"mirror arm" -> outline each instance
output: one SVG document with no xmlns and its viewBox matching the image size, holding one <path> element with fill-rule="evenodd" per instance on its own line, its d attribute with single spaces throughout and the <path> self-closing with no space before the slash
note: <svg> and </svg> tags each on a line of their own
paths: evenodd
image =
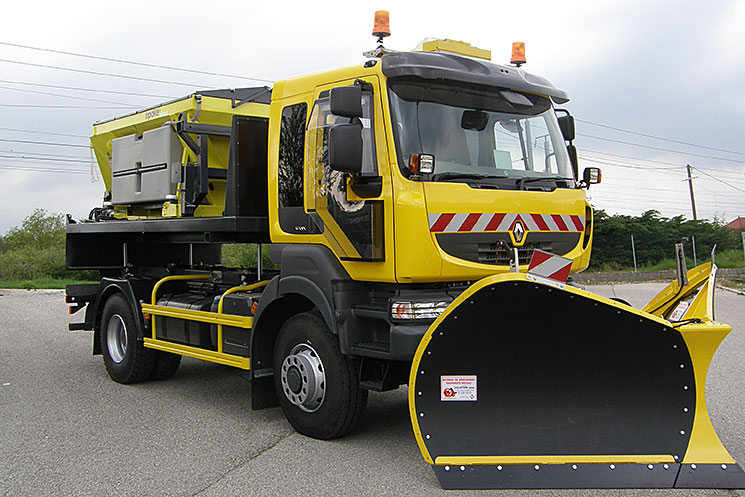
<svg viewBox="0 0 745 497">
<path fill-rule="evenodd" d="M 375 198 L 380 196 L 382 192 L 382 176 L 351 175 L 351 179 L 350 186 L 355 194 L 359 197 L 364 198 Z"/>
</svg>

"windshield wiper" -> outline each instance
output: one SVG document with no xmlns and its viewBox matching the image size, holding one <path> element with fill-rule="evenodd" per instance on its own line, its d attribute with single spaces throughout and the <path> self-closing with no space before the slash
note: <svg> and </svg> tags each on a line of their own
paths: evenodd
<svg viewBox="0 0 745 497">
<path fill-rule="evenodd" d="M 572 179 L 559 176 L 547 176 L 545 177 L 529 177 L 531 178 L 526 177 L 520 178 L 516 183 L 520 191 L 525 189 L 524 184 L 541 181 L 568 181 Z"/>
<path fill-rule="evenodd" d="M 448 172 L 445 172 L 433 175 L 432 181 L 446 180 L 463 179 L 479 179 L 496 178 L 500 178 L 497 176 L 480 174 L 470 173 Z"/>
</svg>

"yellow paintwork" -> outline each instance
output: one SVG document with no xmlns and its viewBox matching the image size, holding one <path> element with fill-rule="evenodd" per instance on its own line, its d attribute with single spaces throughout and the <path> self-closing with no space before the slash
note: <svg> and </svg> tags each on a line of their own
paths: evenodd
<svg viewBox="0 0 745 497">
<path fill-rule="evenodd" d="M 446 253 L 437 245 L 435 235 L 429 232 L 427 213 L 516 213 L 559 214 L 585 216 L 585 190 L 557 189 L 552 192 L 520 191 L 499 191 L 484 189 L 474 189 L 463 183 L 421 183 L 427 208 L 416 218 L 406 217 L 397 223 L 398 232 L 414 233 L 417 240 L 415 252 L 404 244 L 398 254 L 402 259 L 399 273 L 407 270 L 411 282 L 430 281 L 433 275 L 418 271 L 422 269 L 429 270 L 426 264 L 423 269 L 418 262 L 427 257 L 443 261 L 439 281 L 475 280 L 500 272 L 508 272 L 509 268 L 462 260 Z M 573 250 L 562 256 L 573 260 L 572 274 L 580 269 L 580 258 L 582 254 L 582 237 Z M 526 233 L 532 232 L 525 225 Z M 521 269 L 527 271 L 527 266 Z"/>
<path fill-rule="evenodd" d="M 718 346 L 731 329 L 729 325 L 709 321 L 703 323 L 683 325 L 677 328 L 683 337 L 690 354 L 694 371 L 696 394 L 696 404 L 693 426 L 687 450 L 681 462 L 688 463 L 705 463 L 730 464 L 734 462 L 715 433 L 706 409 L 705 388 L 706 375 L 712 358 Z M 486 286 L 513 281 L 526 281 L 527 275 L 520 273 L 507 273 L 492 276 L 478 281 L 461 294 L 433 323 L 423 337 L 415 354 L 410 372 L 409 385 L 409 409 L 414 435 L 424 460 L 430 464 L 496 464 L 526 464 L 521 458 L 509 456 L 502 463 L 493 457 L 439 457 L 434 461 L 426 447 L 415 408 L 416 396 L 415 382 L 421 360 L 434 333 L 444 319 L 461 303 Z M 565 286 L 564 291 L 592 299 L 617 308 L 622 311 L 655 321 L 667 327 L 675 325 L 657 315 L 635 309 L 619 302 L 570 286 Z M 613 459 L 609 456 L 578 456 L 588 458 L 588 462 L 636 462 L 648 457 L 656 460 L 649 463 L 674 461 L 659 459 L 666 456 L 618 456 L 633 458 L 634 460 Z M 529 456 L 531 464 L 551 464 L 551 456 Z M 583 462 L 577 460 L 577 456 L 557 456 L 555 464 Z M 702 291 L 699 295 L 705 301 L 712 301 L 713 285 L 706 285 L 706 292 Z M 701 281 L 710 281 L 707 274 Z M 673 306 L 678 300 L 667 304 Z"/>
<path fill-rule="evenodd" d="M 178 202 L 173 203 L 169 202 L 164 202 L 161 213 L 162 217 L 177 217 L 180 211 Z"/>
<path fill-rule="evenodd" d="M 253 317 L 241 316 L 189 309 L 182 309 L 173 307 L 148 304 L 142 303 L 142 310 L 143 314 L 154 316 L 159 316 L 218 325 L 222 325 L 250 329 L 253 322 Z"/>
<path fill-rule="evenodd" d="M 161 279 L 155 284 L 151 293 L 151 304 L 155 305 L 157 301 L 157 293 L 161 286 L 167 282 L 176 281 L 184 281 L 195 280 L 210 279 L 212 275 L 206 274 L 200 274 L 196 275 L 173 275 L 167 276 Z"/>
<path fill-rule="evenodd" d="M 415 51 L 446 52 L 458 54 L 487 60 L 491 60 L 491 51 L 474 47 L 467 43 L 460 41 L 445 39 L 438 39 L 429 41 L 423 42 L 415 48 Z"/>
<path fill-rule="evenodd" d="M 687 272 L 688 285 L 681 289 L 677 279 L 668 284 L 661 292 L 642 308 L 643 312 L 648 312 L 661 317 L 669 314 L 680 300 L 685 300 L 705 282 L 708 281 L 711 271 L 711 263 L 704 263 L 692 269 Z M 712 315 L 709 319 L 714 319 Z"/>
<path fill-rule="evenodd" d="M 569 464 L 652 464 L 675 463 L 674 457 L 670 455 L 534 455 L 529 456 L 439 456 L 434 460 L 434 465 L 546 465 Z"/>
<path fill-rule="evenodd" d="M 273 89 L 270 117 L 269 169 L 268 173 L 270 237 L 273 243 L 299 243 L 324 245 L 334 252 L 352 279 L 359 281 L 395 281 L 394 248 L 394 207 L 391 201 L 393 187 L 389 161 L 394 149 L 389 150 L 388 135 L 387 104 L 380 100 L 385 93 L 379 84 L 382 77 L 378 64 L 371 68 L 355 67 L 339 69 L 278 82 Z M 337 86 L 353 85 L 357 78 L 373 86 L 373 122 L 378 172 L 382 179 L 382 189 L 380 197 L 364 199 L 383 201 L 383 212 L 384 262 L 374 262 L 343 260 L 347 257 L 358 257 L 359 255 L 343 232 L 336 224 L 325 209 L 325 197 L 316 194 L 317 172 L 306 170 L 304 195 L 306 211 L 314 210 L 324 222 L 325 228 L 322 234 L 290 234 L 282 231 L 278 220 L 278 159 L 279 135 L 282 109 L 287 106 L 303 102 L 307 103 L 307 118 L 311 116 L 313 104 L 321 93 Z M 306 165 L 313 135 L 309 130 L 305 150 Z M 359 200 L 353 193 L 348 194 L 347 200 Z"/>
<path fill-rule="evenodd" d="M 723 446 L 716 433 L 709 417 L 706 405 L 705 385 L 708 369 L 715 352 L 721 343 L 731 330 L 729 325 L 709 321 L 701 324 L 688 324 L 678 328 L 684 339 L 688 348 L 693 366 L 696 386 L 696 407 L 693 426 L 687 452 L 683 459 L 682 463 L 735 463 L 732 458 Z"/>
<path fill-rule="evenodd" d="M 151 338 L 144 338 L 144 345 L 145 347 L 194 358 L 206 361 L 225 365 L 235 367 L 246 370 L 250 370 L 250 358 L 226 354 L 204 349 Z"/>
<path fill-rule="evenodd" d="M 677 280 L 667 287 L 646 306 L 655 309 L 655 314 L 668 315 L 680 301 L 689 299 L 694 293 L 698 291 L 682 318 L 683 322 L 696 318 L 704 322 L 685 324 L 677 328 L 685 340 L 693 364 L 696 387 L 696 411 L 688 449 L 682 462 L 687 463 L 733 463 L 734 461 L 721 443 L 712 425 L 706 406 L 705 385 L 707 373 L 712 359 L 718 347 L 731 330 L 729 325 L 714 322 L 714 292 L 717 267 L 708 262 L 688 271 L 688 285 L 680 289 Z"/>
<path fill-rule="evenodd" d="M 222 326 L 229 326 L 248 330 L 252 328 L 254 318 L 250 316 L 240 316 L 228 314 L 223 314 L 224 297 L 237 292 L 247 292 L 266 286 L 270 281 L 263 281 L 247 286 L 232 287 L 222 294 L 219 301 L 217 313 L 213 312 L 178 308 L 156 305 L 157 299 L 157 292 L 162 285 L 170 281 L 182 281 L 206 279 L 210 279 L 212 275 L 175 275 L 165 277 L 158 281 L 152 290 L 151 297 L 152 304 L 142 303 L 142 312 L 147 316 L 159 316 L 184 320 L 202 322 L 217 325 L 217 352 L 197 347 L 178 344 L 165 340 L 157 339 L 156 334 L 155 319 L 151 320 L 152 336 L 145 338 L 145 346 L 151 348 L 179 354 L 204 360 L 246 369 L 250 369 L 250 359 L 243 357 L 224 353 L 222 343 Z"/>
<path fill-rule="evenodd" d="M 223 317 L 224 298 L 228 295 L 238 292 L 248 292 L 252 290 L 266 286 L 270 282 L 266 280 L 251 285 L 234 287 L 229 289 L 221 295 L 218 305 L 217 313 L 218 317 Z M 224 323 L 218 321 L 217 326 L 217 346 L 219 354 L 223 352 L 223 343 L 222 339 L 223 327 L 222 329 Z M 252 328 L 253 317 L 251 321 L 248 326 L 238 326 L 245 328 Z"/>
<path fill-rule="evenodd" d="M 594 230 L 594 212 L 590 204 L 586 202 L 585 213 L 585 222 L 586 230 L 582 237 L 579 247 L 582 247 L 580 255 L 574 259 L 570 272 L 572 273 L 584 271 L 588 267 L 590 262 L 592 245 Z M 589 231 L 587 228 L 589 225 Z"/>
<path fill-rule="evenodd" d="M 552 192 L 476 190 L 463 183 L 432 183 L 412 181 L 404 177 L 398 166 L 384 75 L 379 63 L 370 68 L 352 67 L 308 75 L 279 82 L 274 86 L 270 119 L 269 170 L 269 205 L 271 240 L 277 243 L 311 243 L 325 245 L 334 252 L 353 280 L 408 283 L 474 280 L 509 270 L 509 268 L 467 261 L 451 256 L 440 249 L 429 230 L 428 213 L 478 213 L 499 212 L 586 215 L 585 190 L 558 189 Z M 322 235 L 297 235 L 282 232 L 276 214 L 278 207 L 277 193 L 279 129 L 282 108 L 301 102 L 307 103 L 310 118 L 314 102 L 320 93 L 333 87 L 352 84 L 357 78 L 374 86 L 374 121 L 378 171 L 383 179 L 383 189 L 379 198 L 384 204 L 385 261 L 381 262 L 359 262 L 343 260 L 344 257 L 356 257 L 356 252 L 344 235 L 324 212 L 323 200 L 315 199 L 314 186 L 318 178 L 306 170 L 304 198 L 306 210 L 315 210 L 328 227 Z M 588 267 L 591 244 L 584 244 L 583 234 L 576 248 L 563 256 L 573 259 L 572 274 Z M 361 200 L 348 188 L 348 200 Z M 308 146 L 306 142 L 306 164 L 308 160 Z M 313 139 L 310 130 L 307 139 Z"/>
</svg>

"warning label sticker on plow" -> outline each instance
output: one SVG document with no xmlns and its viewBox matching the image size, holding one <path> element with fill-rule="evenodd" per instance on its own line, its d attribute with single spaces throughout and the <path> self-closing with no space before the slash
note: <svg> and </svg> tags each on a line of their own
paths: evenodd
<svg viewBox="0 0 745 497">
<path fill-rule="evenodd" d="M 477 401 L 477 375 L 462 375 L 460 376 L 441 376 L 441 401 Z"/>
</svg>

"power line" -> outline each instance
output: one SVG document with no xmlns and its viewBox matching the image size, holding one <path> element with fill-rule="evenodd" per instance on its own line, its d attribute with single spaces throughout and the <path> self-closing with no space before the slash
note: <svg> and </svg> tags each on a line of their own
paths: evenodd
<svg viewBox="0 0 745 497">
<path fill-rule="evenodd" d="M 603 203 L 622 203 L 624 207 L 641 206 L 647 209 L 655 207 L 649 207 L 649 201 L 653 201 L 656 204 L 664 204 L 677 206 L 684 210 L 690 209 L 690 203 L 686 200 L 681 200 L 669 199 L 659 200 L 655 198 L 643 197 L 634 198 L 614 196 L 611 197 L 607 196 L 593 196 L 589 201 L 594 204 Z M 715 205 L 729 208 L 731 207 L 738 208 L 743 204 L 736 202 L 721 202 L 708 200 L 704 200 L 696 203 L 698 207 L 708 207 Z"/>
<path fill-rule="evenodd" d="M 600 164 L 616 167 L 632 169 L 640 170 L 653 171 L 664 171 L 679 170 L 683 169 L 683 166 L 677 167 L 664 168 L 660 167 L 648 167 L 635 165 L 621 164 L 613 162 L 606 160 L 585 156 L 578 156 L 583 160 Z"/>
<path fill-rule="evenodd" d="M 600 189 L 606 193 L 609 189 L 611 194 L 620 193 L 632 197 L 647 197 L 661 192 L 678 194 L 683 195 L 686 193 L 682 190 L 676 190 L 670 189 L 635 186 L 631 188 L 627 186 L 613 185 L 607 185 L 603 184 Z M 738 195 L 727 195 L 704 188 L 705 192 L 696 192 L 697 201 L 701 197 L 710 197 L 725 198 L 724 202 L 735 203 L 741 203 L 742 196 Z"/>
<path fill-rule="evenodd" d="M 592 205 L 596 207 L 609 204 L 616 205 L 620 205 L 627 209 L 638 207 L 645 210 L 654 209 L 657 204 L 664 204 L 670 206 L 674 206 L 682 211 L 689 210 L 691 203 L 684 200 L 680 201 L 670 200 L 660 200 L 654 199 L 654 205 L 650 206 L 649 199 L 642 199 L 636 200 L 623 197 L 594 197 L 589 200 Z M 734 208 L 736 209 L 742 205 L 734 202 L 713 202 L 709 200 L 704 200 L 703 202 L 699 202 L 697 206 L 700 208 L 709 209 L 713 207 Z"/>
<path fill-rule="evenodd" d="M 27 158 L 25 159 L 17 157 L 9 157 L 0 155 L 0 162 L 6 165 L 17 165 L 25 167 L 36 164 L 42 164 L 71 170 L 78 169 L 88 170 L 89 168 L 87 164 L 83 163 L 63 163 L 55 162 L 55 159 L 33 158 Z"/>
<path fill-rule="evenodd" d="M 604 181 L 599 188 L 604 190 L 610 188 L 625 189 L 627 190 L 632 189 L 635 191 L 639 190 L 650 191 L 673 191 L 678 192 L 683 190 L 668 190 L 655 186 L 644 186 L 652 180 L 647 179 L 641 180 L 637 179 L 613 178 L 612 180 Z M 727 198 L 742 198 L 741 194 L 729 193 L 731 194 L 723 193 L 719 190 L 713 190 L 706 188 L 705 184 L 698 182 L 697 187 L 705 191 L 700 195 L 715 195 Z M 669 185 L 673 184 L 673 180 L 667 179 L 662 179 L 661 181 Z"/>
<path fill-rule="evenodd" d="M 622 204 L 625 208 L 630 208 L 634 206 L 642 206 L 647 209 L 652 208 L 646 198 L 637 200 L 626 196 L 593 196 L 587 199 L 594 205 L 601 203 L 607 203 Z M 690 207 L 690 203 L 686 200 L 676 200 L 672 199 L 660 200 L 654 199 L 654 203 L 675 205 L 679 206 L 682 210 L 686 210 Z M 710 207 L 714 205 L 720 205 L 724 207 L 741 207 L 742 203 L 732 202 L 720 202 L 708 200 L 700 202 L 704 207 Z"/>
<path fill-rule="evenodd" d="M 24 151 L 6 150 L 0 150 L 0 153 L 8 153 L 25 155 L 29 155 L 38 156 L 41 158 L 49 157 L 62 158 L 68 158 L 80 160 L 90 161 L 89 157 L 81 156 L 75 156 L 58 154 L 54 154 L 33 152 Z"/>
<path fill-rule="evenodd" d="M 718 148 L 700 145 L 688 142 L 681 141 L 633 131 L 588 121 L 574 118 L 576 121 L 600 127 L 622 132 L 645 137 L 679 144 L 694 147 L 710 150 L 745 156 L 745 152 L 741 152 Z"/>
<path fill-rule="evenodd" d="M 62 162 L 74 164 L 89 164 L 90 161 L 84 160 L 69 159 L 49 157 L 28 157 L 22 156 L 4 155 L 0 154 L 0 158 L 6 159 L 21 160 L 25 160 L 43 162 L 49 161 L 56 162 Z"/>
<path fill-rule="evenodd" d="M 38 83 L 34 83 L 9 80 L 0 80 L 0 83 L 23 85 L 48 88 L 63 89 L 79 91 L 102 93 L 118 94 L 123 95 L 142 97 L 168 99 L 176 98 L 172 95 L 164 95 L 112 90 L 95 89 L 70 86 Z"/>
<path fill-rule="evenodd" d="M 69 174 L 86 175 L 90 174 L 89 171 L 72 170 L 68 169 L 52 168 L 47 168 L 39 166 L 38 167 L 32 166 L 20 166 L 0 165 L 0 170 L 26 171 L 27 172 L 43 172 L 60 173 Z"/>
<path fill-rule="evenodd" d="M 50 69 L 60 70 L 79 73 L 127 79 L 141 81 L 158 83 L 191 87 L 202 87 L 215 88 L 207 85 L 197 85 L 189 83 L 184 83 L 157 79 L 123 75 L 112 73 L 108 73 L 78 69 L 56 66 L 18 61 L 7 59 L 0 59 L 0 62 L 3 62 L 28 66 Z"/>
<path fill-rule="evenodd" d="M 72 147 L 90 149 L 90 145 L 84 145 L 63 143 L 57 142 L 48 142 L 25 140 L 20 140 L 0 139 L 0 143 L 1 142 L 22 143 L 58 146 Z"/>
<path fill-rule="evenodd" d="M 724 181 L 712 175 L 700 170 L 699 168 L 692 168 L 697 170 L 701 173 L 713 179 L 734 189 L 742 192 L 745 193 L 745 189 L 742 189 L 735 186 L 730 183 Z"/>
<path fill-rule="evenodd" d="M 630 182 L 634 184 L 654 182 L 662 182 L 669 183 L 672 181 L 667 178 L 646 178 L 640 179 L 637 177 L 631 178 L 610 176 L 608 181 L 617 182 L 621 182 L 625 181 Z M 607 183 L 604 177 L 603 181 L 603 185 L 607 185 Z M 603 175 L 605 176 L 608 171 L 604 171 Z"/>
<path fill-rule="evenodd" d="M 30 130 L 14 128 L 0 127 L 0 130 L 7 131 L 19 132 L 37 134 L 44 134 L 49 135 L 69 137 L 80 138 L 89 138 L 85 135 L 80 135 L 60 133 L 55 132 Z"/>
<path fill-rule="evenodd" d="M 592 193 L 592 196 L 598 198 L 617 198 L 619 195 L 628 200 L 653 198 L 656 201 L 678 201 L 684 205 L 690 206 L 690 201 L 686 198 L 688 193 L 681 189 L 680 191 L 674 190 L 659 190 L 656 192 L 653 190 L 638 191 L 638 189 L 629 189 L 622 187 L 617 187 L 609 191 L 610 186 L 606 185 Z M 696 193 L 697 204 L 701 195 L 708 196 L 707 202 L 721 198 L 724 196 L 713 193 Z M 742 202 L 736 198 L 731 197 L 727 197 L 720 202 L 732 205 L 742 205 Z M 658 198 L 658 192 L 667 192 L 662 198 Z M 668 195 L 673 192 L 676 195 Z"/>
<path fill-rule="evenodd" d="M 624 155 L 598 151 L 589 149 L 583 147 L 580 151 L 621 158 L 643 162 L 684 167 L 678 163 L 641 158 Z M 735 171 L 726 169 L 702 168 L 698 168 L 717 172 L 733 174 L 739 175 L 743 175 L 743 171 Z"/>
<path fill-rule="evenodd" d="M 2 89 L 20 92 L 43 95 L 66 98 L 78 100 L 88 101 L 102 103 L 106 103 L 120 105 L 130 106 L 135 108 L 138 106 L 127 103 L 112 101 L 67 95 L 56 93 L 47 92 L 15 88 L 0 85 L 0 89 Z"/>
<path fill-rule="evenodd" d="M 625 197 L 593 197 L 593 201 L 621 201 L 627 204 L 632 203 L 639 205 L 643 205 L 646 199 L 641 198 L 637 201 L 635 201 L 624 196 Z M 688 203 L 686 201 L 666 200 L 662 200 L 654 199 L 655 204 L 666 204 L 680 206 L 688 206 Z"/>
<path fill-rule="evenodd" d="M 52 157 L 69 158 L 89 161 L 90 159 L 88 157 L 75 155 L 75 156 L 59 154 L 55 154 L 39 152 L 22 151 L 10 150 L 0 150 L 0 153 L 9 153 L 30 155 L 34 155 L 44 157 Z"/>
<path fill-rule="evenodd" d="M 735 174 L 739 176 L 738 180 L 739 179 L 745 179 L 745 171 L 736 171 L 724 169 L 706 168 L 701 167 L 697 167 L 697 169 L 702 170 L 714 171 L 717 172 L 722 173 Z"/>
<path fill-rule="evenodd" d="M 223 73 L 192 69 L 183 68 L 172 66 L 154 64 L 136 61 L 84 54 L 57 50 L 46 48 L 36 47 L 6 42 L 0 42 L 0 45 L 10 46 L 32 50 L 48 52 L 84 58 L 114 62 L 147 67 L 171 70 L 205 75 L 225 77 L 269 83 L 273 83 L 275 81 L 266 79 L 234 75 Z"/>
<path fill-rule="evenodd" d="M 699 154 L 688 152 L 682 152 L 677 150 L 658 147 L 629 142 L 586 134 L 577 133 L 578 136 L 583 136 L 589 138 L 612 142 L 622 144 L 644 148 L 669 152 L 681 155 L 705 158 L 742 164 L 743 160 L 730 159 Z"/>
<path fill-rule="evenodd" d="M 588 152 L 593 153 L 632 160 L 644 162 L 683 167 L 683 166 L 677 163 L 647 159 L 638 158 L 624 155 L 598 151 L 584 148 L 581 148 L 582 152 Z"/>
<path fill-rule="evenodd" d="M 0 104 L 0 107 L 29 108 L 44 108 L 48 109 L 52 108 L 61 109 L 95 109 L 118 110 L 131 110 L 138 107 L 132 106 L 120 106 L 116 107 L 112 106 L 79 106 L 57 105 L 46 105 L 24 104 Z"/>
<path fill-rule="evenodd" d="M 679 190 L 668 189 L 652 187 L 644 187 L 640 185 L 635 185 L 633 189 L 636 192 L 640 190 L 650 191 L 655 192 L 670 192 L 679 193 Z M 609 185 L 603 184 L 602 189 L 607 190 L 608 188 L 615 189 L 621 189 L 625 191 L 629 190 L 629 186 L 613 185 Z"/>
<path fill-rule="evenodd" d="M 723 193 L 719 190 L 712 190 L 708 188 L 701 182 L 697 183 L 697 187 L 705 191 L 700 195 L 709 195 L 714 196 L 731 199 L 743 199 L 742 195 L 733 192 L 728 194 L 729 193 Z"/>
</svg>

